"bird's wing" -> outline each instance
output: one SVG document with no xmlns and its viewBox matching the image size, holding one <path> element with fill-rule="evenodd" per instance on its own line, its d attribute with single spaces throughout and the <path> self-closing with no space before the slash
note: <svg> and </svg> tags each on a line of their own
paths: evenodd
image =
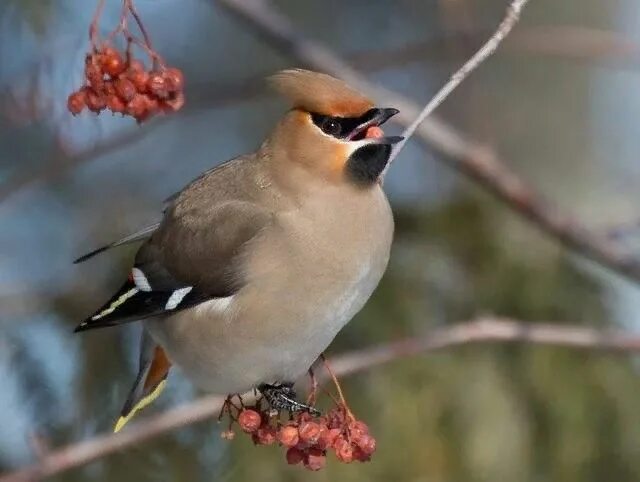
<svg viewBox="0 0 640 482">
<path fill-rule="evenodd" d="M 155 230 L 159 227 L 160 223 L 159 222 L 143 228 L 122 238 L 98 248 L 77 258 L 73 263 L 76 264 L 81 263 L 95 256 L 112 248 L 133 243 L 147 238 L 151 236 Z"/>
<path fill-rule="evenodd" d="M 253 202 L 237 200 L 231 200 L 210 205 L 209 196 L 190 196 L 183 202 L 180 196 L 167 211 L 164 220 L 148 241 L 138 251 L 130 276 L 115 295 L 93 315 L 82 322 L 75 330 L 80 331 L 114 325 L 177 311 L 190 307 L 210 299 L 231 296 L 244 285 L 243 266 L 245 247 L 267 226 L 273 222 L 273 214 Z"/>
<path fill-rule="evenodd" d="M 115 241 L 100 247 L 79 257 L 72 262 L 75 264 L 81 263 L 112 248 L 133 243 L 150 237 L 160 226 L 160 222 L 143 228 L 133 233 Z M 220 171 L 230 166 L 237 165 L 243 161 L 243 158 L 236 158 L 236 159 L 226 162 L 207 170 L 191 182 L 189 186 L 184 190 L 178 191 L 169 196 L 163 201 L 165 208 L 163 212 L 170 208 L 177 199 L 181 196 L 183 192 L 200 181 L 206 178 L 210 178 L 216 171 Z"/>
</svg>

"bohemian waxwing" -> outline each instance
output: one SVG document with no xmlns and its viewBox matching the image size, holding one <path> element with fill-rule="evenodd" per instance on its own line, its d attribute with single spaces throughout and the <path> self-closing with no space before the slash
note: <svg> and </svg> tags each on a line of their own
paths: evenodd
<svg viewBox="0 0 640 482">
<path fill-rule="evenodd" d="M 143 319 L 139 374 L 115 428 L 119 430 L 137 410 L 151 401 L 161 392 L 171 364 L 176 364 L 198 388 L 218 394 L 237 394 L 257 387 L 276 409 L 307 409 L 293 400 L 292 382 L 304 374 L 347 322 L 363 307 L 382 277 L 388 262 L 393 232 L 393 216 L 380 182 L 393 146 L 401 137 L 385 137 L 379 126 L 399 111 L 392 108 L 376 108 L 368 98 L 331 76 L 299 69 L 281 71 L 270 78 L 271 85 L 294 105 L 256 152 L 238 157 L 204 173 L 167 201 L 163 221 L 77 259 L 77 263 L 109 248 L 144 239 L 126 282 L 104 306 L 75 329 L 81 331 Z"/>
</svg>

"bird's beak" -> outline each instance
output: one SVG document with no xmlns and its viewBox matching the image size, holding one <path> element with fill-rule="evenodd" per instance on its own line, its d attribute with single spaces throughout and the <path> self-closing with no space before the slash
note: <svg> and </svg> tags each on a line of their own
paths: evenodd
<svg viewBox="0 0 640 482">
<path fill-rule="evenodd" d="M 377 108 L 371 110 L 362 123 L 358 125 L 350 132 L 346 138 L 350 141 L 355 141 L 366 140 L 373 144 L 396 144 L 404 139 L 400 136 L 384 136 L 383 130 L 379 127 L 393 116 L 399 113 L 399 110 L 394 108 Z"/>
</svg>

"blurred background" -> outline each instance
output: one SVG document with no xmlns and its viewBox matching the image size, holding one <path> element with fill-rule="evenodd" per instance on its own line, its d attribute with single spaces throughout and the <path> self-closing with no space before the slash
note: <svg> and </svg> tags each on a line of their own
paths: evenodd
<svg viewBox="0 0 640 482">
<path fill-rule="evenodd" d="M 80 86 L 88 27 L 96 2 L 83 0 L 3 0 L 0 4 L 0 408 L 0 473 L 35 460 L 34 439 L 52 448 L 110 430 L 136 372 L 138 326 L 72 335 L 72 328 L 117 288 L 135 252 L 135 245 L 118 249 L 78 266 L 70 263 L 78 255 L 159 219 L 163 200 L 209 167 L 256 147 L 287 106 L 262 88 L 261 77 L 282 68 L 296 66 L 211 0 L 136 0 L 136 4 L 158 50 L 169 63 L 183 69 L 187 78 L 187 106 L 177 114 L 138 126 L 129 118 L 84 114 L 74 119 L 66 110 L 67 94 Z M 226 443 L 213 422 L 185 428 L 56 478 L 61 481 L 109 480 L 128 481 L 330 481 L 635 481 L 640 479 L 640 368 L 633 357 L 520 345 L 485 344 L 397 361 L 343 380 L 353 410 L 372 427 L 379 448 L 370 464 L 342 465 L 330 459 L 327 470 L 314 474 L 285 464 L 279 448 L 253 447 L 246 436 Z M 636 118 L 640 112 L 640 4 L 635 0 L 532 0 L 512 38 L 449 98 L 437 113 L 472 138 L 493 146 L 508 164 L 552 201 L 596 230 L 632 222 L 639 216 L 640 142 Z M 333 342 L 331 354 L 414 335 L 489 313 L 536 321 L 618 328 L 640 333 L 640 289 L 567 252 L 494 199 L 440 162 L 430 150 L 412 141 L 397 159 L 385 183 L 396 216 L 397 230 L 389 270 L 370 302 Z M 373 81 L 424 103 L 501 20 L 507 0 L 277 1 L 272 4 L 305 34 L 336 51 Z M 164 395 L 147 413 L 182 403 L 198 395 L 176 370 Z M 120 1 L 108 0 L 101 24 L 106 32 L 119 21 Z M 619 241 L 640 252 L 639 237 L 632 234 Z"/>
</svg>

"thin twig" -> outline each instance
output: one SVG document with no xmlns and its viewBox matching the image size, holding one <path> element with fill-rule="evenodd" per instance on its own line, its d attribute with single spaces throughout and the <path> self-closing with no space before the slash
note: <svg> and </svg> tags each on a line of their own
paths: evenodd
<svg viewBox="0 0 640 482">
<path fill-rule="evenodd" d="M 93 49 L 97 48 L 98 24 L 104 8 L 105 0 L 99 0 L 90 25 L 89 32 L 90 42 Z"/>
<path fill-rule="evenodd" d="M 506 165 L 490 147 L 471 140 L 432 114 L 417 128 L 414 136 L 441 155 L 437 157 L 470 178 L 494 195 L 517 213 L 568 248 L 635 282 L 640 284 L 640 260 L 632 253 L 598 233 L 591 232 L 577 220 L 558 211 Z M 214 4 L 222 6 L 248 26 L 254 32 L 281 52 L 312 68 L 335 75 L 374 98 L 382 105 L 397 107 L 401 112 L 392 119 L 405 127 L 410 126 L 422 109 L 409 99 L 401 95 L 370 83 L 358 72 L 328 49 L 306 37 L 292 25 L 288 19 L 275 10 L 266 1 L 217 0 Z"/>
<path fill-rule="evenodd" d="M 403 134 L 404 140 L 397 144 L 390 157 L 388 167 L 397 156 L 417 129 L 432 112 L 461 84 L 464 79 L 490 56 L 495 52 L 500 44 L 511 31 L 519 19 L 522 10 L 530 0 L 513 0 L 508 7 L 504 18 L 494 33 L 477 52 L 462 65 L 427 104 L 413 122 L 404 130 Z"/>
<path fill-rule="evenodd" d="M 139 29 L 143 36 L 144 41 L 149 49 L 153 51 L 154 50 L 151 41 L 150 37 L 136 9 L 134 5 L 132 0 L 124 0 L 127 7 L 136 22 Z"/>
<path fill-rule="evenodd" d="M 477 320 L 436 329 L 424 336 L 405 339 L 357 350 L 333 357 L 329 361 L 336 375 L 342 377 L 373 368 L 400 359 L 419 354 L 426 354 L 447 348 L 475 344 L 486 344 L 495 342 L 522 343 L 590 350 L 596 350 L 618 354 L 640 353 L 640 336 L 622 332 L 605 332 L 586 327 L 546 323 L 524 323 L 513 319 L 485 317 Z M 32 465 L 0 476 L 0 482 L 30 482 L 53 476 L 139 444 L 175 429 L 216 417 L 224 401 L 224 397 L 208 396 L 156 415 L 142 418 L 117 434 L 105 434 L 49 452 Z M 328 381 L 325 374 L 323 381 Z"/>
<path fill-rule="evenodd" d="M 510 36 L 510 42 L 501 46 L 501 52 L 508 52 L 520 54 L 536 54 L 599 61 L 618 62 L 620 67 L 633 68 L 640 63 L 640 47 L 614 33 L 586 28 L 566 26 L 540 26 L 514 32 Z M 445 60 L 443 44 L 459 37 L 462 33 L 454 32 L 431 40 L 398 46 L 388 49 L 366 51 L 353 54 L 349 57 L 350 63 L 363 71 L 372 71 L 400 65 L 410 62 Z M 186 115 L 206 109 L 224 107 L 235 103 L 251 101 L 267 93 L 263 79 L 273 72 L 269 71 L 240 80 L 236 79 L 230 82 L 215 84 L 207 83 L 190 85 L 190 97 L 194 101 L 183 111 Z M 19 190 L 39 181 L 51 181 L 58 177 L 48 162 L 34 170 L 23 170 L 0 186 L 0 203 Z M 88 156 L 83 152 L 79 153 L 80 161 L 69 159 L 69 165 L 76 167 L 79 163 L 93 160 L 97 156 Z M 482 30 L 468 35 L 472 40 L 489 33 Z M 156 119 L 153 125 L 164 122 L 167 118 Z M 60 170 L 60 174 L 64 174 L 66 170 Z M 112 143 L 108 138 L 105 143 Z"/>
</svg>

